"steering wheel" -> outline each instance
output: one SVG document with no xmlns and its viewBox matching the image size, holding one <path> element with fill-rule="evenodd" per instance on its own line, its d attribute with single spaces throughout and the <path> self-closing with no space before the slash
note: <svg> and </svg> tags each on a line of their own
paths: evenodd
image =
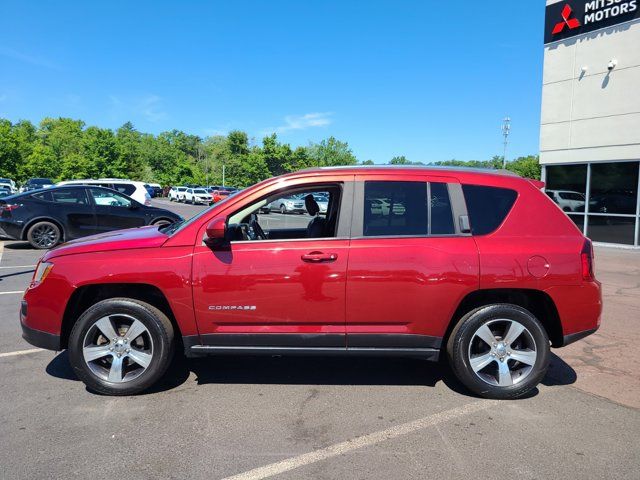
<svg viewBox="0 0 640 480">
<path fill-rule="evenodd" d="M 256 214 L 252 214 L 250 218 L 248 233 L 252 240 L 266 240 L 267 237 L 260 225 L 259 225 Z"/>
</svg>

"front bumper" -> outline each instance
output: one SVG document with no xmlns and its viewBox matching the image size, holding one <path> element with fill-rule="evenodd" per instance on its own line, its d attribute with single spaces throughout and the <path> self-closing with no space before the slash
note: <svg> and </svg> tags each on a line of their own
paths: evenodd
<svg viewBox="0 0 640 480">
<path fill-rule="evenodd" d="M 54 334 L 29 327 L 25 323 L 28 313 L 28 306 L 27 302 L 23 300 L 21 304 L 20 315 L 20 322 L 22 330 L 22 337 L 30 344 L 40 348 L 57 351 L 61 350 L 61 340 L 60 335 Z"/>
<path fill-rule="evenodd" d="M 22 334 L 23 339 L 32 345 L 40 348 L 57 351 L 61 350 L 60 345 L 60 336 L 46 332 L 36 330 L 26 326 L 25 324 L 21 322 Z"/>
</svg>

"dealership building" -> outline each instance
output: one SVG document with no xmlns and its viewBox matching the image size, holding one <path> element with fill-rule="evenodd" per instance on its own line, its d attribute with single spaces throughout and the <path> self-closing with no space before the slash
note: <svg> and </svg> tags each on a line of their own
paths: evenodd
<svg viewBox="0 0 640 480">
<path fill-rule="evenodd" d="M 540 158 L 547 192 L 586 235 L 596 242 L 640 247 L 640 121 L 640 0 L 547 0 L 545 17 L 544 56 L 540 144 Z"/>
</svg>

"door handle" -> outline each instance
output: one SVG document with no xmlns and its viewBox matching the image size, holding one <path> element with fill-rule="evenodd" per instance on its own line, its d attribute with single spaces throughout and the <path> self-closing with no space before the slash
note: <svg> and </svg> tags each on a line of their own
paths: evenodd
<svg viewBox="0 0 640 480">
<path fill-rule="evenodd" d="M 313 263 L 334 262 L 337 258 L 339 256 L 335 253 L 325 253 L 316 251 L 301 255 L 301 258 L 304 262 Z"/>
</svg>

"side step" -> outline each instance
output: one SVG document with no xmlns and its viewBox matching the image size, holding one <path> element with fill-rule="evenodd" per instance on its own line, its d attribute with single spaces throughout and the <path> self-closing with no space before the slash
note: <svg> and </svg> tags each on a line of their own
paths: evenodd
<svg viewBox="0 0 640 480">
<path fill-rule="evenodd" d="M 373 347 L 293 347 L 259 346 L 227 346 L 193 345 L 185 349 L 185 354 L 189 357 L 196 357 L 210 355 L 276 355 L 288 356 L 292 355 L 305 356 L 317 355 L 322 356 L 374 356 L 417 357 L 434 361 L 438 360 L 440 350 L 435 348 L 395 348 Z"/>
</svg>

